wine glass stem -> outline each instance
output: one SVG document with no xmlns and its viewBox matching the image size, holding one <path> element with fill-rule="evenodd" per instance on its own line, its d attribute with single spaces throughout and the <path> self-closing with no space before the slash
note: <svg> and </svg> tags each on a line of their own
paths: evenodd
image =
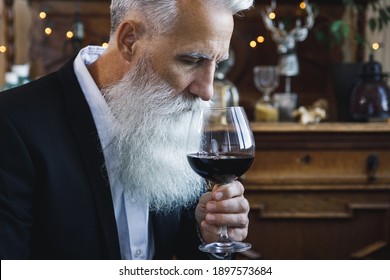
<svg viewBox="0 0 390 280">
<path fill-rule="evenodd" d="M 218 241 L 223 242 L 229 242 L 230 240 L 230 239 L 227 232 L 227 226 L 222 226 L 222 227 L 220 235 L 220 240 Z"/>
<path fill-rule="evenodd" d="M 263 97 L 264 100 L 266 101 L 270 101 L 271 100 L 270 93 L 271 95 L 271 91 L 265 91 Z"/>
<path fill-rule="evenodd" d="M 285 83 L 285 91 L 286 93 L 290 93 L 291 89 L 291 78 L 288 76 L 286 76 Z"/>
</svg>

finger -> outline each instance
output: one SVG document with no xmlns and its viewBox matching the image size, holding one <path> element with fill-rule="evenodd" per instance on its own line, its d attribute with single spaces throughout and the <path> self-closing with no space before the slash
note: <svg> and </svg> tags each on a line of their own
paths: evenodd
<svg viewBox="0 0 390 280">
<path fill-rule="evenodd" d="M 206 222 L 207 221 L 203 221 L 201 224 L 201 229 L 209 234 L 216 235 L 220 235 L 222 228 L 222 226 L 216 225 L 211 224 Z"/>
<path fill-rule="evenodd" d="M 231 239 L 236 241 L 240 241 L 244 240 L 247 236 L 248 232 L 248 228 L 228 228 L 228 234 Z"/>
<path fill-rule="evenodd" d="M 204 240 L 209 240 L 206 242 L 211 242 L 219 239 L 219 237 L 222 231 L 222 226 L 213 225 L 203 221 L 201 224 L 201 230 Z M 247 236 L 248 232 L 248 227 L 240 228 L 233 228 L 229 227 L 227 228 L 229 237 L 233 240 L 240 241 L 244 240 Z"/>
<path fill-rule="evenodd" d="M 211 213 L 207 213 L 205 217 L 205 221 L 209 224 L 217 226 L 221 226 L 225 225 L 229 227 L 236 228 L 244 228 L 248 227 L 249 221 L 247 214 L 243 213 L 237 214 L 229 214 Z"/>
<path fill-rule="evenodd" d="M 250 208 L 249 203 L 245 198 L 241 196 L 242 197 L 237 197 L 225 200 L 219 201 L 210 200 L 206 205 L 206 211 L 212 213 L 248 213 Z"/>
<path fill-rule="evenodd" d="M 223 227 L 210 224 L 205 221 L 202 221 L 201 225 L 200 223 L 200 228 L 203 239 L 206 243 L 217 241 L 222 230 L 222 228 Z"/>
<path fill-rule="evenodd" d="M 211 194 L 212 193 L 208 192 L 204 194 L 203 194 L 200 199 L 195 211 L 195 217 L 199 224 L 201 221 L 203 221 L 207 211 L 206 208 L 207 203 L 211 200 Z"/>
<path fill-rule="evenodd" d="M 241 196 L 242 196 L 244 192 L 244 188 L 242 184 L 238 181 L 232 181 L 234 182 L 224 185 L 215 185 L 212 191 L 212 197 L 213 199 L 218 201 L 234 197 Z"/>
<path fill-rule="evenodd" d="M 211 192 L 207 192 L 205 193 L 201 196 L 199 200 L 199 204 L 201 207 L 205 207 L 208 202 L 212 199 L 211 194 Z"/>
</svg>

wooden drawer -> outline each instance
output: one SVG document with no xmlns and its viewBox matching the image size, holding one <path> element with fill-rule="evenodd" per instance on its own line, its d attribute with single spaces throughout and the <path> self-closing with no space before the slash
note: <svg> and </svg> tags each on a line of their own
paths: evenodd
<svg viewBox="0 0 390 280">
<path fill-rule="evenodd" d="M 249 217 L 250 223 L 247 241 L 251 243 L 255 256 L 270 259 L 390 259 L 390 126 L 386 124 L 323 124 L 312 126 L 304 126 L 297 124 L 253 124 L 256 143 L 256 153 L 253 165 L 244 176 L 245 195 L 251 206 Z"/>
<path fill-rule="evenodd" d="M 377 184 L 390 183 L 390 150 L 376 150 L 374 149 L 365 151 L 349 150 L 344 151 L 336 150 L 307 150 L 257 150 L 253 165 L 245 175 L 245 179 L 246 183 L 251 185 L 266 184 L 337 184 L 373 183 Z"/>
</svg>

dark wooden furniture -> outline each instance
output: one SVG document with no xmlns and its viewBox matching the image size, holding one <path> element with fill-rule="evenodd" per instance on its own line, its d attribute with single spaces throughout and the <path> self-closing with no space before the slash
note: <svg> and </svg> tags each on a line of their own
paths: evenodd
<svg viewBox="0 0 390 280">
<path fill-rule="evenodd" d="M 247 197 L 251 205 L 249 234 L 247 239 L 253 246 L 253 251 L 259 253 L 263 259 L 390 259 L 390 124 L 360 124 L 326 123 L 310 126 L 288 123 L 268 124 L 252 123 L 256 141 L 256 157 L 253 165 L 244 178 Z"/>
</svg>

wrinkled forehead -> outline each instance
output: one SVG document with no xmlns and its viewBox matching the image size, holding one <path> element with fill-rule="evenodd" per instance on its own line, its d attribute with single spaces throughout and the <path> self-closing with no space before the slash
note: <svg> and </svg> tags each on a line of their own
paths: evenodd
<svg viewBox="0 0 390 280">
<path fill-rule="evenodd" d="M 215 52 L 227 52 L 234 26 L 233 15 L 228 9 L 210 3 L 211 1 L 192 0 L 190 1 L 179 1 L 178 8 L 179 12 L 171 35 L 175 42 L 184 45 L 191 45 L 195 48 L 200 47 L 204 49 L 209 49 L 215 56 Z"/>
<path fill-rule="evenodd" d="M 233 29 L 233 16 L 230 10 L 222 5 L 216 5 L 214 1 L 206 0 L 208 1 L 196 0 L 186 0 L 182 1 L 178 1 L 177 9 L 178 13 L 175 25 L 176 29 L 187 29 L 187 32 L 193 31 L 192 29 L 196 28 L 194 31 L 198 29 L 210 30 L 215 29 L 217 32 L 219 27 L 224 28 L 229 28 Z"/>
</svg>

